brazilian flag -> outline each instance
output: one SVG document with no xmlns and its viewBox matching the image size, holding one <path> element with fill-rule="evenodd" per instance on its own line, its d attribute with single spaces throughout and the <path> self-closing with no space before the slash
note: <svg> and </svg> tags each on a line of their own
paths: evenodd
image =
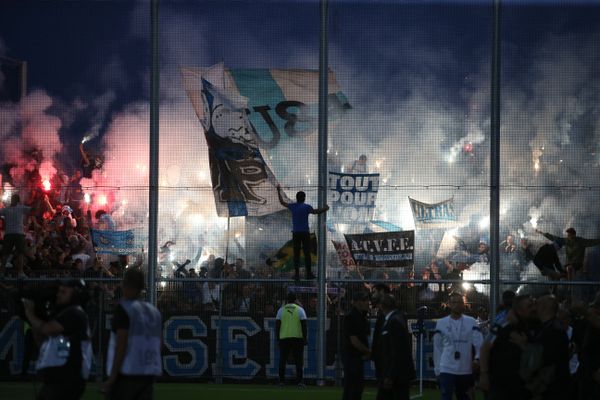
<svg viewBox="0 0 600 400">
<path fill-rule="evenodd" d="M 290 271 L 294 271 L 293 248 L 293 241 L 289 240 L 280 248 L 274 256 L 270 257 L 266 260 L 267 265 L 272 266 L 274 270 L 282 272 Z M 317 239 L 315 233 L 310 233 L 311 251 L 311 260 L 313 266 L 317 264 Z M 302 248 L 300 252 L 299 266 L 304 267 L 305 265 L 304 252 Z"/>
</svg>

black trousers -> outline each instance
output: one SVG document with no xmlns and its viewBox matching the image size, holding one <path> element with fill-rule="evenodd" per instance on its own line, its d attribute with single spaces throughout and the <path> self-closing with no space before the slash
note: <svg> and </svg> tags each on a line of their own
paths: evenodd
<svg viewBox="0 0 600 400">
<path fill-rule="evenodd" d="M 302 382 L 303 378 L 303 366 L 304 344 L 303 339 L 297 338 L 279 339 L 280 356 L 279 363 L 279 381 L 283 383 L 285 380 L 285 371 L 288 358 L 291 352 L 296 369 L 296 383 Z"/>
<path fill-rule="evenodd" d="M 106 396 L 107 400 L 153 400 L 153 389 L 154 377 L 151 376 L 147 377 L 134 377 L 122 375 L 119 375 L 114 385 Z"/>
<path fill-rule="evenodd" d="M 391 389 L 385 389 L 383 386 L 383 380 L 379 380 L 377 393 L 376 400 L 410 400 L 409 382 L 394 382 Z"/>
<path fill-rule="evenodd" d="M 293 258 L 295 270 L 296 275 L 299 275 L 299 271 L 300 265 L 299 266 L 300 253 L 301 247 L 303 250 L 305 261 L 306 273 L 308 276 L 311 272 L 311 253 L 310 232 L 293 232 L 292 236 L 293 242 Z"/>
<path fill-rule="evenodd" d="M 364 362 L 361 357 L 353 355 L 352 356 L 346 355 L 342 358 L 344 371 L 343 392 L 342 400 L 359 400 L 362 398 L 362 394 L 364 390 Z"/>
<path fill-rule="evenodd" d="M 80 400 L 84 393 L 87 382 L 80 378 L 78 379 L 74 379 L 68 383 L 62 382 L 58 383 L 48 382 L 49 381 L 44 382 L 39 392 L 37 393 L 36 400 Z"/>
</svg>

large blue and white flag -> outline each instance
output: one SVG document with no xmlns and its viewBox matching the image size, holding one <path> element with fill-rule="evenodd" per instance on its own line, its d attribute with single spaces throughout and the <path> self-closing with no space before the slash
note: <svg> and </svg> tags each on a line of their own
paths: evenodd
<svg viewBox="0 0 600 400">
<path fill-rule="evenodd" d="M 120 255 L 133 254 L 139 252 L 141 249 L 136 246 L 134 231 L 132 230 L 119 231 L 90 229 L 94 251 L 99 254 L 111 254 Z"/>
<path fill-rule="evenodd" d="M 211 178 L 215 199 L 217 214 L 221 217 L 246 216 L 262 216 L 282 210 L 283 206 L 279 203 L 276 188 L 278 182 L 259 151 L 256 132 L 250 123 L 246 112 L 248 104 L 247 99 L 222 80 L 223 70 L 209 70 L 206 77 L 199 77 L 200 90 L 199 94 L 193 87 L 185 86 L 203 128 L 208 147 Z"/>
<path fill-rule="evenodd" d="M 248 123 L 256 135 L 256 143 L 264 151 L 270 165 L 281 180 L 298 174 L 298 166 L 292 161 L 299 158 L 305 163 L 309 154 L 316 154 L 317 141 L 313 135 L 318 129 L 319 73 L 314 70 L 280 69 L 227 69 L 221 63 L 209 68 L 181 68 L 184 85 L 198 115 L 202 119 L 204 107 L 201 93 L 203 89 L 202 80 L 206 80 L 215 86 L 221 88 L 227 93 L 244 98 L 246 102 L 245 109 Z M 350 106 L 333 74 L 330 70 L 328 78 L 328 118 L 331 129 Z"/>
</svg>

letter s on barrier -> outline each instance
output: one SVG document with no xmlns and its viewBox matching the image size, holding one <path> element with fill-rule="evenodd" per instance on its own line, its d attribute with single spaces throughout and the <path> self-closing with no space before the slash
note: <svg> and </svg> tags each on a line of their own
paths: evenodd
<svg viewBox="0 0 600 400">
<path fill-rule="evenodd" d="M 207 327 L 199 317 L 189 316 L 183 317 L 173 317 L 165 322 L 163 334 L 165 347 L 171 352 L 176 353 L 188 353 L 191 357 L 190 362 L 180 362 L 180 354 L 168 355 L 163 357 L 163 363 L 165 372 L 171 376 L 201 376 L 206 370 L 208 366 L 208 350 L 206 345 L 198 338 L 207 336 Z M 180 338 L 180 333 L 184 330 L 191 330 L 191 338 L 187 339 Z"/>
</svg>

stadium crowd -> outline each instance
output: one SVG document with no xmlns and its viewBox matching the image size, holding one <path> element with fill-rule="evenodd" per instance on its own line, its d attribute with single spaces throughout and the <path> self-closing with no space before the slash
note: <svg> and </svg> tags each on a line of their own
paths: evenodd
<svg viewBox="0 0 600 400">
<path fill-rule="evenodd" d="M 471 376 L 468 391 L 474 390 L 475 384 L 489 393 L 489 399 L 525 399 L 600 398 L 600 295 L 593 286 L 571 287 L 558 283 L 574 279 L 593 280 L 594 265 L 586 260 L 586 248 L 598 245 L 600 241 L 578 238 L 574 229 L 569 228 L 565 238 L 538 231 L 549 242 L 537 243 L 521 238 L 517 244 L 514 235 L 508 234 L 500 246 L 501 271 L 503 278 L 514 282 L 504 285 L 503 303 L 494 321 L 489 321 L 489 297 L 484 287 L 467 283 L 465 276 L 476 265 L 489 271 L 489 245 L 484 241 L 479 242 L 476 249 L 468 249 L 459 239 L 452 257 L 445 258 L 434 256 L 422 269 L 382 269 L 354 267 L 343 269 L 343 275 L 330 283 L 327 299 L 328 315 L 336 316 L 339 324 L 348 310 L 355 307 L 355 301 L 362 302 L 359 311 L 372 319 L 378 316 L 377 307 L 364 307 L 365 293 L 385 291 L 402 312 L 405 319 L 417 317 L 426 305 L 426 318 L 435 319 L 455 313 L 456 304 L 461 303 L 461 312 L 472 317 L 472 325 L 483 333 L 483 343 L 474 343 L 479 349 L 470 356 L 477 364 L 460 371 Z M 130 256 L 96 255 L 90 232 L 91 228 L 110 230 L 116 226 L 104 209 L 93 214 L 87 206 L 80 180 L 83 175 L 78 171 L 71 177 L 60 174 L 47 186 L 34 171 L 29 178 L 30 186 L 21 191 L 27 194 L 23 205 L 19 194 L 5 192 L 5 207 L 0 209 L 2 220 L 2 253 L 0 274 L 19 278 L 17 285 L 21 287 L 28 277 L 59 278 L 85 278 L 93 292 L 87 308 L 92 332 L 97 332 L 101 313 L 116 306 L 122 295 L 119 283 L 97 279 L 121 277 L 128 268 L 140 269 L 144 262 L 144 255 Z M 268 266 L 247 266 L 243 258 L 237 258 L 231 263 L 213 253 L 201 262 L 201 251 L 191 260 L 180 263 L 172 257 L 171 247 L 176 243 L 169 241 L 161 246 L 159 252 L 160 277 L 171 279 L 159 283 L 157 294 L 157 306 L 165 316 L 183 314 L 236 316 L 248 315 L 254 318 L 275 317 L 278 309 L 285 305 L 286 293 L 293 292 L 309 318 L 318 315 L 317 287 L 313 284 L 284 285 L 279 282 L 267 282 L 271 278 L 292 278 L 292 272 L 279 272 Z M 537 280 L 527 281 L 532 276 L 557 285 L 536 285 Z M 558 252 L 565 247 L 566 265 L 562 266 Z M 446 399 L 448 386 L 457 383 L 444 376 Z M 14 282 L 0 284 L 3 289 L 10 289 Z M 386 281 L 387 285 L 368 283 Z M 100 345 L 95 336 L 94 349 Z"/>
</svg>

